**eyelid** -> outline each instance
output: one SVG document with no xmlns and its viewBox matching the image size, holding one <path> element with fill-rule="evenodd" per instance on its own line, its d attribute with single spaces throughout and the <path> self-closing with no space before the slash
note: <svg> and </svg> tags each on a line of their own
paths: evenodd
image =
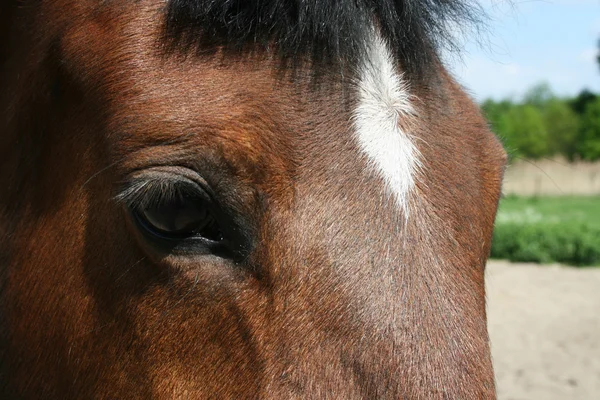
<svg viewBox="0 0 600 400">
<path fill-rule="evenodd" d="M 175 196 L 179 196 L 187 194 L 201 198 L 212 204 L 214 201 L 214 194 L 207 182 L 194 172 L 186 168 L 174 167 L 154 167 L 134 174 L 128 178 L 122 188 L 115 197 L 116 201 L 130 207 L 140 207 L 162 201 L 167 201 Z"/>
</svg>

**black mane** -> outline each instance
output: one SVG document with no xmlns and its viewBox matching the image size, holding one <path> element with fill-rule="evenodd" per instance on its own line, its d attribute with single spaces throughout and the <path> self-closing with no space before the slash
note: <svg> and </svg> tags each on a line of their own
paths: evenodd
<svg viewBox="0 0 600 400">
<path fill-rule="evenodd" d="M 298 58 L 307 58 L 314 64 L 352 66 L 357 64 L 365 55 L 368 33 L 376 25 L 407 73 L 420 75 L 427 71 L 441 46 L 454 46 L 453 35 L 449 32 L 452 27 L 462 29 L 466 23 L 477 22 L 480 15 L 480 7 L 475 1 L 467 0 L 170 0 L 167 7 L 166 31 L 168 38 L 179 46 L 194 47 L 200 52 L 218 47 L 234 51 L 264 49 L 269 43 L 273 43 L 282 60 L 295 62 Z"/>
</svg>

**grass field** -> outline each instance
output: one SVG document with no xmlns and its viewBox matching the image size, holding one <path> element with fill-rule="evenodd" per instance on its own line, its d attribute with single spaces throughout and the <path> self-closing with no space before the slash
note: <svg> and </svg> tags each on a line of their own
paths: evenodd
<svg viewBox="0 0 600 400">
<path fill-rule="evenodd" d="M 521 223 L 525 224 L 536 223 L 543 221 L 557 224 L 568 222 L 577 221 L 591 225 L 600 227 L 600 197 L 551 197 L 531 198 L 509 196 L 501 200 L 496 223 L 501 224 L 513 222 Z"/>
<path fill-rule="evenodd" d="M 514 261 L 548 263 L 557 262 L 581 266 L 600 265 L 600 197 L 555 197 L 527 198 L 510 196 L 502 199 L 498 213 L 491 257 L 508 259 Z"/>
</svg>

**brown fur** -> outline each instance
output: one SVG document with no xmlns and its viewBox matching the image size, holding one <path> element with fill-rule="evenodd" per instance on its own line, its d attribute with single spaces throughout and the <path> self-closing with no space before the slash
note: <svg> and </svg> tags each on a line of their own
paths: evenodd
<svg viewBox="0 0 600 400">
<path fill-rule="evenodd" d="M 216 54 L 183 58 L 162 52 L 160 44 L 160 1 L 104 2 L 59 0 L 40 2 L 38 10 L 19 8 L 15 28 L 10 31 L 11 55 L 2 71 L 0 163 L 0 312 L 0 398 L 33 399 L 170 398 L 412 398 L 491 399 L 495 396 L 485 317 L 484 266 L 489 250 L 505 155 L 472 102 L 439 65 L 439 80 L 414 86 L 419 118 L 413 133 L 425 161 L 408 223 L 384 194 L 382 182 L 370 173 L 353 140 L 350 114 L 355 103 L 345 83 L 328 76 L 316 87 L 301 75 L 281 76 L 268 58 L 221 58 Z M 156 254 L 139 237 L 114 195 L 130 175 L 157 165 L 195 170 L 212 185 L 217 197 L 246 218 L 254 239 L 251 252 L 240 262 L 214 257 L 189 257 Z"/>
</svg>

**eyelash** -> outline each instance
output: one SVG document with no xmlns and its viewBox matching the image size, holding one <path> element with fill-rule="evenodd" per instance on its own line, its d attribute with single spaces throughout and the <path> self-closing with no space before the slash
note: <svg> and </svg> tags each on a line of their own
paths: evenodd
<svg viewBox="0 0 600 400">
<path fill-rule="evenodd" d="M 130 228 L 135 230 L 138 239 L 145 250 L 163 257 L 168 254 L 184 257 L 192 256 L 213 255 L 241 262 L 252 248 L 251 227 L 244 224 L 244 217 L 236 214 L 234 210 L 222 208 L 211 189 L 201 178 L 189 178 L 178 173 L 145 171 L 127 181 L 115 200 L 122 204 L 131 223 Z"/>
</svg>

